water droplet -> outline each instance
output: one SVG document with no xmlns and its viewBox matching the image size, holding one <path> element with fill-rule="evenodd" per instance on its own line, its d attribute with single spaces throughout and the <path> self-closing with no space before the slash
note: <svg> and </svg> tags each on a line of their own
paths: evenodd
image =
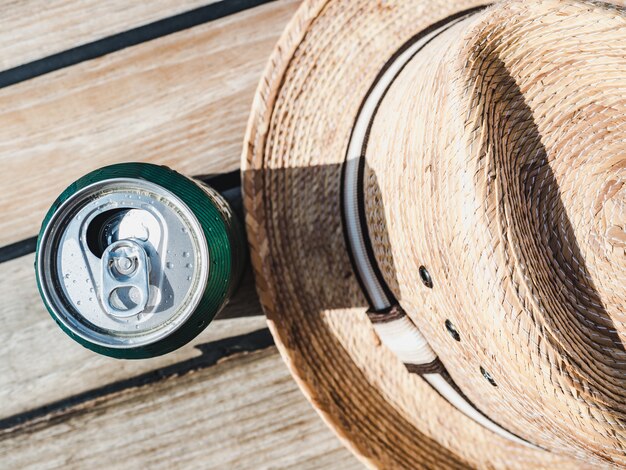
<svg viewBox="0 0 626 470">
<path fill-rule="evenodd" d="M 190 256 L 189 252 L 184 251 L 182 254 L 182 256 L 186 258 Z"/>
<path fill-rule="evenodd" d="M 172 294 L 169 294 L 168 297 L 170 299 L 173 297 Z"/>
<path fill-rule="evenodd" d="M 187 276 L 187 280 L 189 281 L 193 278 L 191 276 Z"/>
<path fill-rule="evenodd" d="M 81 305 L 81 301 L 77 301 L 77 303 L 76 301 L 77 305 Z"/>
<path fill-rule="evenodd" d="M 94 292 L 94 291 L 93 287 L 88 290 L 92 293 Z"/>
<path fill-rule="evenodd" d="M 80 221 L 82 217 L 79 215 L 77 215 L 76 220 Z"/>
<path fill-rule="evenodd" d="M 90 302 L 93 300 L 90 296 L 89 299 Z"/>
<path fill-rule="evenodd" d="M 69 279 L 70 275 L 69 274 L 65 274 L 64 278 L 65 277 L 67 279 Z"/>
<path fill-rule="evenodd" d="M 192 268 L 193 266 L 191 263 L 187 263 L 186 266 L 188 268 Z"/>
<path fill-rule="evenodd" d="M 181 228 L 182 233 L 187 233 L 187 229 L 184 227 Z"/>
<path fill-rule="evenodd" d="M 169 250 L 167 250 L 166 253 L 169 254 L 172 252 Z"/>
<path fill-rule="evenodd" d="M 173 263 L 169 262 L 167 262 L 166 265 L 167 268 L 172 269 L 174 267 Z"/>
<path fill-rule="evenodd" d="M 76 284 L 76 280 L 73 280 L 73 284 Z"/>
<path fill-rule="evenodd" d="M 86 283 L 89 283 L 91 281 L 89 280 L 91 279 L 87 278 L 85 279 Z"/>
</svg>

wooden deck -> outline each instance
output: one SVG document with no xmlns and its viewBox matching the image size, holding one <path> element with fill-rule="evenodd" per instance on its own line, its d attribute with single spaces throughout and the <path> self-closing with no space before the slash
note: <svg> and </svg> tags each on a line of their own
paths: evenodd
<svg viewBox="0 0 626 470">
<path fill-rule="evenodd" d="M 294 0 L 278 0 L 262 4 L 251 0 L 206 0 L 131 2 L 124 0 L 50 0 L 45 6 L 34 0 L 19 0 L 0 3 L 4 23 L 0 35 L 0 225 L 0 309 L 4 324 L 0 331 L 0 468 L 87 468 L 91 467 L 188 468 L 360 468 L 360 464 L 337 440 L 300 393 L 274 347 L 248 275 L 240 292 L 223 314 L 190 345 L 163 357 L 140 361 L 120 361 L 99 356 L 74 343 L 59 330 L 44 309 L 36 289 L 33 267 L 33 241 L 43 216 L 53 199 L 72 181 L 90 170 L 115 162 L 142 161 L 164 164 L 190 176 L 226 172 L 238 169 L 243 135 L 254 90 L 270 51 L 299 2 Z"/>
</svg>

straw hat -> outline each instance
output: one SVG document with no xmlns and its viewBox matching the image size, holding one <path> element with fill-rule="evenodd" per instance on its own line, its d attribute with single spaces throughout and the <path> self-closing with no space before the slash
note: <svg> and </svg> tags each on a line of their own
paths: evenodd
<svg viewBox="0 0 626 470">
<path fill-rule="evenodd" d="M 486 7 L 482 1 L 404 0 L 398 1 L 322 0 L 305 3 L 290 23 L 271 58 L 255 97 L 243 158 L 246 219 L 257 288 L 278 347 L 304 393 L 326 421 L 362 461 L 377 467 L 462 467 L 569 468 L 626 465 L 626 36 L 626 9 L 610 3 L 565 0 L 505 1 Z"/>
</svg>

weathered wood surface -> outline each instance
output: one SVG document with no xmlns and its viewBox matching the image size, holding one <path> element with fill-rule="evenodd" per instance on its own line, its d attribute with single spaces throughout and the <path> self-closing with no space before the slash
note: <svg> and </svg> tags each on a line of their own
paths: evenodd
<svg viewBox="0 0 626 470">
<path fill-rule="evenodd" d="M 139 361 L 122 361 L 95 354 L 74 342 L 55 325 L 43 305 L 37 291 L 33 267 L 33 254 L 0 264 L 0 309 L 4 321 L 0 333 L 0 420 L 110 383 L 132 377 L 145 372 L 177 363 L 200 354 L 194 346 L 264 328 L 266 324 L 254 292 L 251 276 L 222 314 L 227 315 L 255 315 L 246 317 L 215 321 L 189 345 L 165 356 Z"/>
<path fill-rule="evenodd" d="M 43 307 L 36 289 L 32 253 L 0 264 L 0 309 L 4 324 L 0 332 L 0 468 L 81 468 L 106 463 L 107 467 L 281 468 L 351 468 L 360 465 L 330 432 L 301 395 L 269 338 L 250 275 L 227 309 L 194 342 L 167 356 L 141 361 L 120 361 L 96 355 L 73 342 L 56 327 Z M 166 164 L 188 175 L 220 173 L 238 168 L 245 126 L 254 90 L 270 51 L 299 2 L 284 0 L 253 8 L 0 89 L 0 247 L 36 235 L 43 214 L 57 194 L 81 174 L 106 164 L 123 161 L 145 161 Z M 207 4 L 211 0 L 179 2 L 161 0 L 145 3 L 56 1 L 44 8 L 29 0 L 0 4 L 5 26 L 0 33 L 0 71 Z"/>
<path fill-rule="evenodd" d="M 0 215 L 0 246 L 36 235 L 45 212 L 56 196 L 70 183 L 88 171 L 112 163 L 124 161 L 147 161 L 167 165 L 187 175 L 229 171 L 238 168 L 243 137 L 254 91 L 268 57 L 284 26 L 297 8 L 297 0 L 274 2 L 50 73 L 0 90 Z"/>
<path fill-rule="evenodd" d="M 3 26 L 0 31 L 0 45 L 2 52 L 0 56 L 0 69 L 4 70 L 93 41 L 173 15 L 212 3 L 217 0 L 187 0 L 183 1 L 159 0 L 152 0 L 148 2 L 131 2 L 124 0 L 109 0 L 105 2 L 98 0 L 47 0 L 44 4 L 37 0 L 3 1 L 0 7 Z"/>
<path fill-rule="evenodd" d="M 317 415 L 304 407 L 303 398 L 274 348 L 270 348 L 231 360 L 210 368 L 197 370 L 176 378 L 125 391 L 72 409 L 51 424 L 35 422 L 14 431 L 11 439 L 0 440 L 0 453 L 5 461 L 5 468 L 66 468 L 70 467 L 93 468 L 104 465 L 108 468 L 282 468 L 357 468 L 357 461 L 345 450 L 338 447 L 336 439 L 324 426 Z"/>
</svg>

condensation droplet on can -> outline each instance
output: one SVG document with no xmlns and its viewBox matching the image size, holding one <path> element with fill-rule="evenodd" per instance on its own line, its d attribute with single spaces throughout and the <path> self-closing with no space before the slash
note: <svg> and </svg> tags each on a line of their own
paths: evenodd
<svg viewBox="0 0 626 470">
<path fill-rule="evenodd" d="M 186 258 L 190 256 L 189 252 L 184 251 L 182 254 L 182 256 Z"/>
<path fill-rule="evenodd" d="M 181 228 L 182 233 L 187 233 L 187 229 L 184 227 Z"/>
<path fill-rule="evenodd" d="M 187 280 L 189 281 L 193 278 L 191 276 L 187 276 Z"/>
<path fill-rule="evenodd" d="M 186 266 L 188 268 L 192 268 L 193 266 L 191 263 L 187 263 Z"/>
<path fill-rule="evenodd" d="M 71 278 L 70 277 L 70 275 L 69 274 L 65 274 L 64 278 L 65 277 L 67 279 Z"/>
<path fill-rule="evenodd" d="M 174 267 L 173 263 L 169 262 L 167 262 L 166 265 L 167 268 L 172 269 Z"/>
<path fill-rule="evenodd" d="M 80 300 L 76 302 L 77 305 L 81 305 L 81 301 Z"/>
</svg>

